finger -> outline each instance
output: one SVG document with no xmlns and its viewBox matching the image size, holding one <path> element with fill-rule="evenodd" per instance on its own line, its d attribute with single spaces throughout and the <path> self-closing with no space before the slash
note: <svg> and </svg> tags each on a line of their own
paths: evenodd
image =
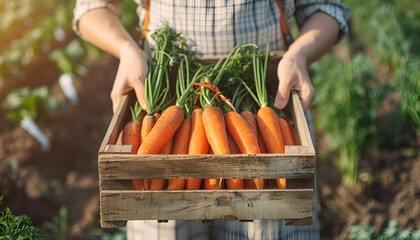
<svg viewBox="0 0 420 240">
<path fill-rule="evenodd" d="M 145 91 L 143 82 L 138 80 L 139 81 L 136 81 L 133 87 L 135 91 L 137 99 L 140 105 L 143 110 L 146 110 L 146 104 L 145 95 Z"/>
<path fill-rule="evenodd" d="M 292 88 L 293 84 L 293 80 L 289 77 L 284 74 L 283 73 L 280 69 L 280 66 L 278 69 L 278 75 L 279 83 L 275 101 L 275 107 L 279 109 L 284 109 L 287 104 L 288 101 L 290 96 L 290 92 Z"/>
<path fill-rule="evenodd" d="M 122 97 L 121 94 L 112 94 L 111 92 L 111 96 L 113 107 L 113 113 L 115 114 L 116 112 Z"/>
<path fill-rule="evenodd" d="M 315 98 L 315 93 L 313 88 L 311 84 L 310 88 L 303 90 L 299 92 L 299 95 L 301 99 L 302 107 L 305 113 L 308 110 L 311 104 Z"/>
<path fill-rule="evenodd" d="M 119 72 L 118 70 L 116 78 L 114 81 L 114 84 L 112 89 L 111 92 L 110 97 L 112 101 L 113 107 L 113 112 L 116 113 L 118 106 L 121 100 L 125 90 L 123 85 L 121 84 L 122 82 L 120 78 L 122 78 L 120 74 L 119 75 L 120 70 Z"/>
<path fill-rule="evenodd" d="M 305 113 L 309 108 L 311 104 L 315 98 L 315 91 L 313 85 L 312 85 L 308 75 L 304 75 L 305 80 L 303 82 L 306 84 L 302 84 L 301 88 L 298 90 L 298 94 L 301 100 L 303 110 L 304 110 Z"/>
</svg>

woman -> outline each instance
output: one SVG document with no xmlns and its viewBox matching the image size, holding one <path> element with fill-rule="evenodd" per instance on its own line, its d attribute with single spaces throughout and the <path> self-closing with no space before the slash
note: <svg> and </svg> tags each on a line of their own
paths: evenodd
<svg viewBox="0 0 420 240">
<path fill-rule="evenodd" d="M 288 49 L 278 66 L 279 84 L 275 100 L 275 106 L 280 109 L 284 108 L 288 101 L 291 89 L 296 90 L 300 97 L 305 113 L 316 96 L 307 69 L 308 65 L 317 60 L 348 31 L 349 8 L 336 0 L 256 0 L 198 0 L 194 1 L 178 0 L 146 0 L 139 2 L 138 13 L 141 27 L 145 26 L 152 31 L 162 26 L 164 20 L 177 32 L 181 32 L 185 38 L 193 40 L 196 44 L 192 49 L 199 57 L 218 57 L 227 55 L 236 44 L 255 43 L 264 51 L 267 37 L 270 42 L 270 50 Z M 114 113 L 124 94 L 133 89 L 142 107 L 145 108 L 144 91 L 144 80 L 148 70 L 146 55 L 136 42 L 124 28 L 119 20 L 118 1 L 96 0 L 76 0 L 74 28 L 77 33 L 93 44 L 119 58 L 120 62 L 111 94 Z M 282 221 L 256 221 L 249 223 L 216 221 L 210 228 L 196 221 L 173 221 L 166 224 L 158 224 L 154 221 L 129 222 L 127 226 L 129 239 L 134 239 L 135 233 L 148 239 L 208 239 L 210 232 L 214 239 L 220 239 L 236 237 L 240 239 L 283 239 L 296 238 L 319 239 L 318 223 L 315 214 L 313 226 L 304 228 L 285 228 Z M 294 15 L 301 32 L 293 43 L 288 46 L 288 21 Z M 310 113 L 306 116 L 310 120 Z"/>
</svg>

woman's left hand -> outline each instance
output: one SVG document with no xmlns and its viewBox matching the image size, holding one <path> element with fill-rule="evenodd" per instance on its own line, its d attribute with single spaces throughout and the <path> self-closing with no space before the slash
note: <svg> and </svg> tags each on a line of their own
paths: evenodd
<svg viewBox="0 0 420 240">
<path fill-rule="evenodd" d="M 305 112 L 306 112 L 312 102 L 315 98 L 315 93 L 314 88 L 311 82 L 307 69 L 307 63 L 305 58 L 301 55 L 292 51 L 287 51 L 279 63 L 277 72 L 279 81 L 278 90 L 276 96 L 275 103 L 275 107 L 279 109 L 284 109 L 289 99 L 291 90 L 296 90 L 301 100 L 302 106 Z"/>
</svg>

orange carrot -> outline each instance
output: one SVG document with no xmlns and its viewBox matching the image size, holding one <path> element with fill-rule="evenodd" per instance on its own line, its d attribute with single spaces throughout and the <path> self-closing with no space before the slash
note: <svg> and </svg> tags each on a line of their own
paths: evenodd
<svg viewBox="0 0 420 240">
<path fill-rule="evenodd" d="M 157 154 L 171 138 L 172 138 L 184 119 L 184 111 L 179 106 L 174 105 L 167 108 L 163 113 L 153 128 L 147 136 L 143 141 L 139 149 L 138 154 Z"/>
<path fill-rule="evenodd" d="M 289 118 L 286 118 L 287 123 L 288 122 L 292 136 L 294 144 L 295 145 L 300 145 L 299 137 L 298 136 L 296 130 L 294 126 L 293 120 Z"/>
<path fill-rule="evenodd" d="M 159 113 L 154 113 L 153 116 L 155 117 L 156 121 L 160 118 L 161 114 Z"/>
<path fill-rule="evenodd" d="M 235 112 L 228 112 L 225 116 L 226 125 L 229 133 L 231 134 L 241 151 L 241 153 L 245 153 L 249 154 L 256 153 L 260 153 L 260 151 L 258 143 L 257 134 L 254 134 L 245 119 L 239 114 Z M 252 179 L 257 189 L 264 189 L 264 179 Z"/>
<path fill-rule="evenodd" d="M 225 121 L 224 119 L 223 112 L 217 107 L 211 107 L 213 106 L 205 108 L 203 112 L 202 119 L 207 139 L 215 154 L 222 155 L 230 153 L 229 148 L 226 131 Z"/>
<path fill-rule="evenodd" d="M 245 120 L 247 123 L 253 134 L 258 138 L 257 130 L 258 126 L 257 125 L 257 121 L 254 114 L 252 112 L 248 111 L 242 111 L 240 114 Z"/>
<path fill-rule="evenodd" d="M 286 187 L 286 178 L 280 178 L 276 180 L 278 188 L 281 189 L 285 189 Z"/>
<path fill-rule="evenodd" d="M 209 153 L 209 144 L 205 132 L 202 120 L 203 108 L 197 108 L 192 111 L 191 117 L 191 135 L 189 147 L 188 154 L 205 154 Z M 186 190 L 195 190 L 200 189 L 202 179 L 187 179 L 186 186 Z"/>
<path fill-rule="evenodd" d="M 228 131 L 227 133 L 228 142 L 229 146 L 230 154 L 240 154 L 241 152 L 238 146 L 233 138 L 229 133 Z"/>
<path fill-rule="evenodd" d="M 258 125 L 269 153 L 284 153 L 285 151 L 284 142 L 278 120 L 274 110 L 269 107 L 263 107 L 258 111 L 257 115 Z"/>
<path fill-rule="evenodd" d="M 225 123 L 223 113 L 218 107 L 211 106 L 206 108 L 203 112 L 202 117 L 203 124 L 207 138 L 212 150 L 214 151 L 214 154 L 222 155 L 225 154 L 230 154 L 229 146 L 226 131 Z M 216 189 L 222 187 L 221 180 L 215 179 L 205 179 L 204 181 L 205 189 Z"/>
<path fill-rule="evenodd" d="M 143 119 L 143 121 L 141 131 L 141 139 L 140 146 L 146 137 L 150 132 L 154 126 L 156 122 L 156 117 L 153 115 L 146 115 Z"/>
<path fill-rule="evenodd" d="M 285 145 L 295 145 L 294 142 L 290 129 L 289 125 L 286 119 L 280 117 L 279 119 L 278 117 L 280 127 L 281 129 L 283 138 L 285 142 Z M 286 178 L 280 178 L 276 181 L 279 189 L 283 189 L 286 188 Z"/>
<path fill-rule="evenodd" d="M 166 183 L 166 179 L 148 179 L 147 180 L 149 180 L 149 184 L 148 187 L 145 187 L 145 190 L 160 190 L 164 189 Z M 159 154 L 170 154 L 172 151 L 173 146 L 174 142 L 174 138 L 172 137 L 165 145 L 160 151 Z M 145 182 L 146 180 L 145 178 Z"/>
<path fill-rule="evenodd" d="M 285 118 L 279 117 L 278 119 L 279 123 L 283 138 L 285 145 L 294 145 L 294 143 L 290 129 L 288 124 Z"/>
<path fill-rule="evenodd" d="M 141 126 L 140 122 L 136 121 L 131 121 L 124 126 L 122 137 L 122 144 L 125 145 L 132 145 L 132 154 L 136 154 L 140 144 L 140 134 Z"/>
<path fill-rule="evenodd" d="M 257 128 L 258 140 L 259 145 L 261 153 L 268 153 L 268 151 L 263 138 L 261 134 L 261 132 L 259 128 Z M 255 113 L 254 116 L 257 122 L 257 116 Z"/>
<path fill-rule="evenodd" d="M 255 153 L 260 153 L 260 150 L 258 144 L 257 136 L 251 130 L 249 126 L 243 117 L 236 112 L 232 111 L 225 114 L 225 120 L 226 126 L 228 131 L 235 141 L 239 148 L 242 153 L 250 154 Z"/>
<path fill-rule="evenodd" d="M 132 147 L 132 154 L 135 154 L 139 148 L 141 137 L 140 133 L 141 129 L 141 125 L 142 125 L 140 120 L 143 112 L 144 114 L 145 112 L 141 110 L 139 103 L 136 101 L 134 108 L 130 106 L 131 113 L 131 117 L 132 117 L 131 121 L 124 126 L 122 133 L 122 140 L 121 138 L 122 145 L 131 145 Z"/>
<path fill-rule="evenodd" d="M 253 183 L 252 179 L 244 179 L 244 189 L 255 189 L 255 184 Z"/>
<path fill-rule="evenodd" d="M 242 179 L 226 179 L 227 187 L 229 189 L 243 189 L 244 187 L 244 180 Z M 228 140 L 230 152 L 232 154 L 240 154 L 241 152 L 235 141 L 229 133 L 227 133 Z"/>
<path fill-rule="evenodd" d="M 190 144 L 191 130 L 191 120 L 189 119 L 184 119 L 183 122 L 180 127 L 175 134 L 174 139 L 174 145 L 172 150 L 172 154 L 188 154 L 189 144 Z M 184 179 L 169 179 L 168 181 L 168 185 L 167 190 L 180 190 L 184 189 L 186 184 L 186 180 Z"/>
<path fill-rule="evenodd" d="M 144 116 L 142 124 L 141 133 L 140 145 L 141 145 L 143 141 L 147 136 L 150 132 L 151 130 L 154 126 L 156 122 L 156 116 L 152 115 L 147 114 L 149 115 Z M 151 179 L 144 179 L 146 180 L 140 179 L 135 179 L 131 182 L 133 182 L 133 189 L 136 190 L 149 190 L 150 180 Z M 137 154 L 139 149 L 138 147 Z"/>
<path fill-rule="evenodd" d="M 204 186 L 206 190 L 210 190 L 223 189 L 224 183 L 224 179 L 204 179 Z"/>
</svg>

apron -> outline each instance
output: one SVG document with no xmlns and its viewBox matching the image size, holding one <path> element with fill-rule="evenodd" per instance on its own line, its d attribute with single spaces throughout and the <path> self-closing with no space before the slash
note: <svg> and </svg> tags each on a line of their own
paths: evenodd
<svg viewBox="0 0 420 240">
<path fill-rule="evenodd" d="M 152 46 L 153 44 L 150 36 L 154 30 L 160 28 L 165 21 L 175 32 L 180 33 L 189 41 L 192 46 L 190 50 L 195 53 L 198 57 L 224 57 L 238 44 L 254 43 L 258 45 L 264 52 L 267 44 L 266 38 L 269 40 L 270 50 L 283 50 L 287 48 L 291 41 L 288 23 L 286 19 L 292 16 L 295 9 L 294 1 L 290 0 L 286 0 L 282 3 L 278 0 L 274 1 L 268 0 L 259 0 L 255 1 L 247 0 L 144 0 L 139 3 L 138 13 L 141 28 L 151 30 L 142 32 L 142 36 L 147 39 Z M 288 7 L 284 13 L 282 6 Z"/>
</svg>

